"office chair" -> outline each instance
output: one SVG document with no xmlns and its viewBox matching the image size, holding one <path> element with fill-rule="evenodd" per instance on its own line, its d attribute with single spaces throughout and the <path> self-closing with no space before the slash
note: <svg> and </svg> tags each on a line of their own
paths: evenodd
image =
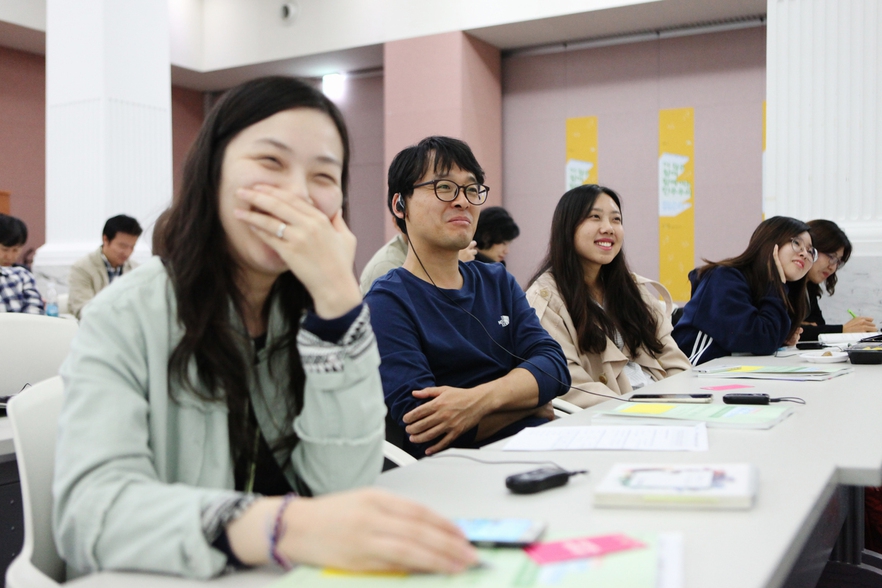
<svg viewBox="0 0 882 588">
<path fill-rule="evenodd" d="M 34 384 L 57 375 L 60 365 L 69 353 L 70 344 L 78 329 L 77 321 L 44 316 L 15 313 L 0 313 L 0 360 L 0 396 L 8 396 L 18 393 L 27 384 Z"/>
<path fill-rule="evenodd" d="M 552 401 L 552 405 L 556 417 L 560 418 L 567 415 L 576 413 L 584 409 L 574 404 L 559 398 L 554 398 Z"/>
<path fill-rule="evenodd" d="M 6 588 L 58 588 L 65 577 L 65 567 L 55 548 L 52 530 L 52 488 L 57 424 L 62 404 L 63 387 L 61 378 L 56 376 L 30 387 L 14 397 L 8 404 L 7 413 L 11 421 L 22 494 L 22 502 L 24 514 L 24 543 L 21 551 L 8 568 L 6 575 Z"/>
</svg>

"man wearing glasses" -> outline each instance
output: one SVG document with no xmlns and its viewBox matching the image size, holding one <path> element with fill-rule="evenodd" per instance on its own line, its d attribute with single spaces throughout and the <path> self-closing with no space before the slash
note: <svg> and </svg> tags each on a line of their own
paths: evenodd
<svg viewBox="0 0 882 588">
<path fill-rule="evenodd" d="M 569 391 L 570 377 L 561 348 L 544 330 L 517 283 L 501 264 L 459 263 L 457 253 L 472 241 L 481 208 L 488 196 L 483 171 L 466 143 L 448 137 L 430 137 L 396 155 L 388 172 L 388 205 L 400 230 L 408 237 L 410 245 L 403 266 L 376 280 L 365 299 L 370 307 L 382 361 L 380 369 L 389 413 L 386 436 L 417 457 L 433 454 L 447 447 L 476 447 L 510 435 L 524 428 L 548 422 L 553 416 L 549 401 Z"/>
</svg>

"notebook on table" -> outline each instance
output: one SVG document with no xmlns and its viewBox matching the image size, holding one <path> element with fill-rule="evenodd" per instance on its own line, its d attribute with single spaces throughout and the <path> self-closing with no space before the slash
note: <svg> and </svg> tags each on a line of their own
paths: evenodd
<svg viewBox="0 0 882 588">
<path fill-rule="evenodd" d="M 755 499 L 758 479 L 756 468 L 751 464 L 631 464 L 615 464 L 595 490 L 594 505 L 600 507 L 747 509 L 752 507 Z"/>
</svg>

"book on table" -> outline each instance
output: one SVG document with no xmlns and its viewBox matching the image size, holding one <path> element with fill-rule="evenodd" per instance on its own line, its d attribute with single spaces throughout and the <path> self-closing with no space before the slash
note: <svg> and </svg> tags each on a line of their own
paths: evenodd
<svg viewBox="0 0 882 588">
<path fill-rule="evenodd" d="M 634 403 L 621 405 L 611 410 L 599 412 L 592 417 L 592 421 L 601 424 L 623 423 L 632 424 L 672 424 L 677 421 L 706 422 L 708 427 L 758 429 L 769 429 L 789 416 L 793 411 L 792 407 L 761 405 L 740 405 L 706 404 L 701 405 L 660 403 Z"/>
<path fill-rule="evenodd" d="M 693 372 L 700 377 L 750 379 L 809 381 L 820 381 L 827 380 L 855 371 L 852 366 L 808 365 L 767 365 L 761 366 L 739 365 L 713 365 L 711 366 L 697 366 L 693 368 Z"/>
<path fill-rule="evenodd" d="M 758 475 L 753 464 L 636 464 L 620 463 L 615 465 L 595 489 L 594 505 L 600 507 L 745 509 L 751 508 L 755 500 Z"/>
</svg>

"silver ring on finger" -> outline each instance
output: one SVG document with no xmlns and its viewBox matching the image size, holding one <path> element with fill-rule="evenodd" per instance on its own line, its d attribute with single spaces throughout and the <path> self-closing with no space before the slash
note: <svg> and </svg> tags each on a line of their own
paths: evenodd
<svg viewBox="0 0 882 588">
<path fill-rule="evenodd" d="M 284 239 L 284 231 L 286 230 L 287 226 L 283 221 L 279 226 L 276 232 L 276 237 L 280 239 Z"/>
</svg>

